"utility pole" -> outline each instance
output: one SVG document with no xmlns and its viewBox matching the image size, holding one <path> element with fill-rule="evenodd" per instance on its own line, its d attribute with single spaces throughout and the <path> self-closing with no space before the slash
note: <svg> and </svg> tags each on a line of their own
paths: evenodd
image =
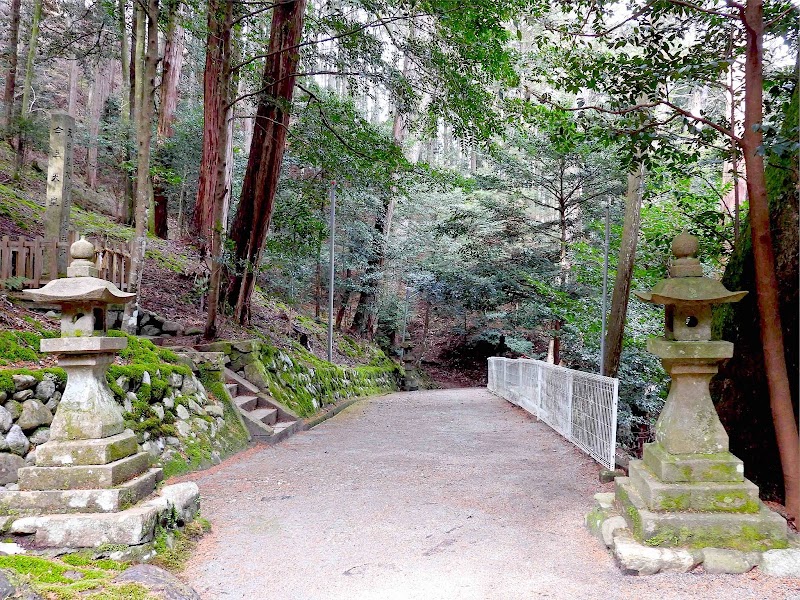
<svg viewBox="0 0 800 600">
<path fill-rule="evenodd" d="M 602 290 L 602 303 L 600 353 L 600 374 L 604 374 L 604 363 L 606 339 L 607 294 L 609 259 L 610 225 L 610 199 L 606 200 L 605 215 L 605 224 L 604 257 L 603 279 Z"/>
<path fill-rule="evenodd" d="M 330 232 L 329 251 L 329 276 L 328 311 L 328 323 L 327 356 L 328 362 L 333 362 L 333 329 L 334 323 L 333 319 L 334 307 L 335 260 L 335 256 L 334 252 L 335 246 L 336 201 L 335 188 L 335 181 L 332 180 L 329 193 L 330 205 L 330 221 L 329 228 Z"/>
</svg>

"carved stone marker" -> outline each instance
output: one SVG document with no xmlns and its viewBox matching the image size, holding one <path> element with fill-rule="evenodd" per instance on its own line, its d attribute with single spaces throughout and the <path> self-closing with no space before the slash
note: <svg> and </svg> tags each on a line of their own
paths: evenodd
<svg viewBox="0 0 800 600">
<path fill-rule="evenodd" d="M 50 240 L 55 239 L 64 243 L 68 241 L 69 218 L 71 203 L 71 185 L 75 123 L 74 118 L 64 113 L 52 113 L 49 142 L 50 150 L 48 165 L 45 222 L 45 237 Z M 49 274 L 53 277 L 66 274 L 68 260 L 66 246 L 57 251 L 57 273 Z M 52 262 L 47 260 L 48 268 Z"/>
</svg>

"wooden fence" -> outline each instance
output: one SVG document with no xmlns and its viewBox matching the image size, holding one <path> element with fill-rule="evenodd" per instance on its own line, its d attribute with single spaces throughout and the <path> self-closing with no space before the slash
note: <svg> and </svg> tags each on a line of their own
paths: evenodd
<svg viewBox="0 0 800 600">
<path fill-rule="evenodd" d="M 76 232 L 70 232 L 67 242 L 52 239 L 19 237 L 15 239 L 5 236 L 0 239 L 0 281 L 12 279 L 16 279 L 23 288 L 34 289 L 43 286 L 54 277 L 50 274 L 57 273 L 57 257 L 59 252 L 69 252 L 69 247 L 77 238 Z M 91 239 L 96 249 L 96 263 L 99 270 L 99 277 L 114 283 L 120 290 L 127 291 L 128 287 L 131 260 L 129 246 L 124 243 L 113 242 L 106 240 Z"/>
</svg>

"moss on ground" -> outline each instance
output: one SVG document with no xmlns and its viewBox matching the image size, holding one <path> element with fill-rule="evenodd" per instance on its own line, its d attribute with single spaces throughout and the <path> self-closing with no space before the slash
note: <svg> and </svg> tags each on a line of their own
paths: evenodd
<svg viewBox="0 0 800 600">
<path fill-rule="evenodd" d="M 105 558 L 97 558 L 89 552 L 66 554 L 59 558 L 48 558 L 24 555 L 0 556 L 0 568 L 10 572 L 15 583 L 29 586 L 32 590 L 49 599 L 60 600 L 84 599 L 89 600 L 149 600 L 154 597 L 143 586 L 136 584 L 117 584 L 112 581 L 128 564 Z"/>
</svg>

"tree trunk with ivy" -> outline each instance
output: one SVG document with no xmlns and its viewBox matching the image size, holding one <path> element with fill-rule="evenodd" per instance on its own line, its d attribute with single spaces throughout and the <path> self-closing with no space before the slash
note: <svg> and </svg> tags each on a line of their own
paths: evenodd
<svg viewBox="0 0 800 600">
<path fill-rule="evenodd" d="M 306 0 L 289 0 L 274 7 L 267 54 L 254 126 L 254 131 L 248 163 L 244 176 L 238 210 L 230 228 L 230 238 L 233 244 L 233 263 L 230 267 L 227 302 L 234 307 L 234 318 L 243 324 L 249 321 L 250 302 L 272 213 L 284 152 L 299 55 L 296 45 L 301 41 Z"/>
</svg>

